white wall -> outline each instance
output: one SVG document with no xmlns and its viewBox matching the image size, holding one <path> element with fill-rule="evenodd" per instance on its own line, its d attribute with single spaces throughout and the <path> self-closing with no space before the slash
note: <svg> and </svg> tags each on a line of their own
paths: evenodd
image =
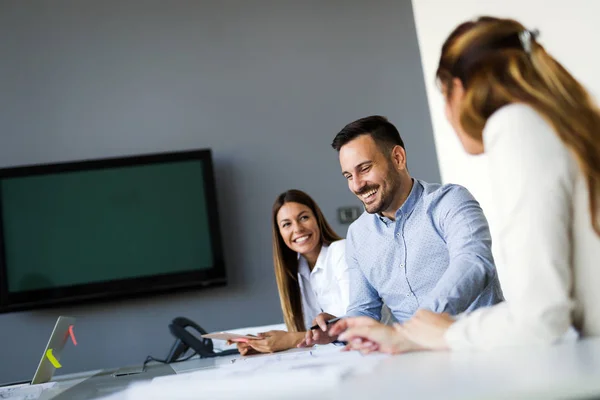
<svg viewBox="0 0 600 400">
<path fill-rule="evenodd" d="M 489 191 L 487 186 L 485 156 L 473 157 L 465 154 L 444 116 L 443 99 L 435 84 L 435 74 L 442 44 L 451 31 L 460 23 L 481 15 L 514 18 L 530 29 L 536 28 L 540 30 L 539 42 L 598 98 L 600 94 L 600 52 L 598 45 L 600 34 L 600 1 L 590 0 L 504 0 L 492 1 L 470 0 L 412 0 L 416 27 L 425 79 L 427 94 L 441 174 L 444 182 L 458 183 L 468 187 L 481 203 L 493 229 L 495 222 L 487 206 L 489 199 Z"/>
</svg>

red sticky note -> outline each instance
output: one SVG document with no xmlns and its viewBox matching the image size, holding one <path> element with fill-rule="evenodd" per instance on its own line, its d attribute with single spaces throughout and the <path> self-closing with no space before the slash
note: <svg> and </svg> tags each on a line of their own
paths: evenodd
<svg viewBox="0 0 600 400">
<path fill-rule="evenodd" d="M 73 330 L 73 325 L 70 325 L 69 328 L 69 334 L 72 341 L 75 346 L 77 345 L 77 343 Z"/>
</svg>

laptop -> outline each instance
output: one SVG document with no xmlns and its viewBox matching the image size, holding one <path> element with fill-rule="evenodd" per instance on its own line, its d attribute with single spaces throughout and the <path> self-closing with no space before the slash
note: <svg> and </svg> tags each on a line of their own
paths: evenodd
<svg viewBox="0 0 600 400">
<path fill-rule="evenodd" d="M 49 382 L 53 376 L 56 369 L 61 367 L 59 362 L 61 357 L 62 352 L 66 343 L 72 335 L 75 322 L 75 318 L 73 317 L 59 316 L 56 322 L 49 340 L 43 353 L 40 361 L 31 383 L 31 385 Z M 72 338 L 75 345 L 74 335 Z"/>
</svg>

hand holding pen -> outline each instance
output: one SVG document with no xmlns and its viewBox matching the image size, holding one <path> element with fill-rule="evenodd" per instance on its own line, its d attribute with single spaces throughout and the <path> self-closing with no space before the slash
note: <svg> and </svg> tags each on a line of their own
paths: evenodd
<svg viewBox="0 0 600 400">
<path fill-rule="evenodd" d="M 322 313 L 317 316 L 313 322 L 314 325 L 306 332 L 305 339 L 297 347 L 309 347 L 318 344 L 327 344 L 335 341 L 337 336 L 330 336 L 328 332 L 329 326 L 332 326 L 337 321 L 341 319 L 339 318 L 327 313 Z"/>
<path fill-rule="evenodd" d="M 316 324 L 311 327 L 310 326 L 310 330 L 320 329 L 324 332 L 327 331 L 328 327 L 336 322 L 342 318 L 340 317 L 336 317 L 331 319 L 325 320 L 322 316 L 326 314 L 324 313 L 320 313 L 315 319 Z"/>
</svg>

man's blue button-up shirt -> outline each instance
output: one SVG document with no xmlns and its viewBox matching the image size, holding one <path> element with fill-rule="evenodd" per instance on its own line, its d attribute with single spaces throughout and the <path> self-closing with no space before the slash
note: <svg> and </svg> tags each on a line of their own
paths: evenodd
<svg viewBox="0 0 600 400">
<path fill-rule="evenodd" d="M 414 179 L 411 191 L 406 201 L 396 213 L 394 221 L 380 215 L 364 213 L 349 227 L 346 244 L 346 257 L 349 269 L 350 285 L 350 302 L 346 316 L 365 315 L 380 320 L 382 301 L 389 307 L 396 319 L 403 321 L 408 319 L 420 308 L 455 314 L 500 302 L 503 298 L 491 250 L 491 237 L 486 219 L 480 206 L 467 189 L 458 185 L 431 184 Z"/>
</svg>

